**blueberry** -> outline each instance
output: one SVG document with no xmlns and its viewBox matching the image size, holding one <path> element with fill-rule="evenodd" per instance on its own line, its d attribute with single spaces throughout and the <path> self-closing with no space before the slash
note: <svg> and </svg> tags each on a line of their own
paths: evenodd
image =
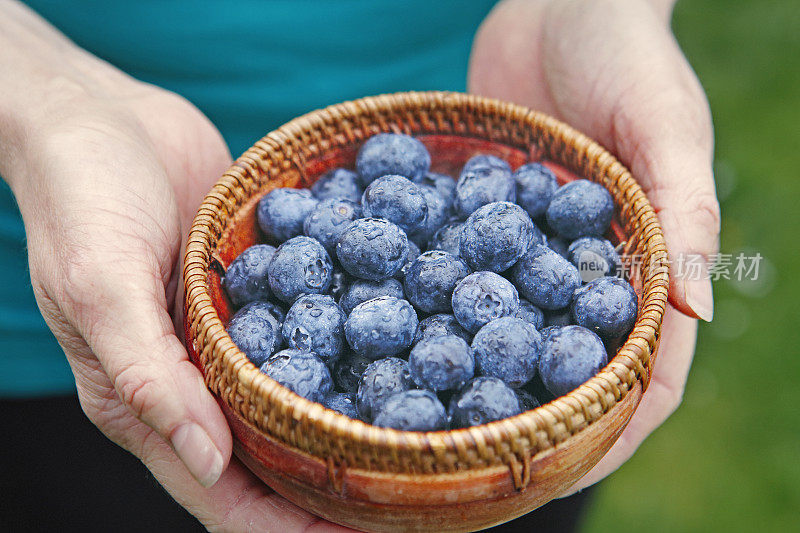
<svg viewBox="0 0 800 533">
<path fill-rule="evenodd" d="M 475 162 L 473 157 L 465 166 L 461 173 L 456 186 L 456 196 L 454 205 L 458 214 L 465 218 L 482 206 L 493 202 L 504 201 L 515 202 L 515 183 L 507 164 L 504 166 L 483 161 Z"/>
<path fill-rule="evenodd" d="M 529 392 L 523 389 L 514 389 L 520 403 L 521 411 L 524 412 L 535 409 L 542 404 Z"/>
<path fill-rule="evenodd" d="M 359 183 L 358 174 L 353 171 L 341 168 L 337 168 L 327 172 L 322 176 L 312 185 L 311 190 L 312 194 L 319 200 L 323 200 L 331 198 L 345 199 L 359 204 L 363 192 Z"/>
<path fill-rule="evenodd" d="M 429 313 L 446 312 L 452 310 L 451 299 L 456 284 L 472 272 L 461 258 L 439 250 L 433 250 L 421 254 L 411 265 L 404 279 L 405 293 L 409 301 L 422 311 Z"/>
<path fill-rule="evenodd" d="M 345 352 L 335 364 L 333 371 L 333 378 L 337 388 L 345 392 L 355 393 L 358 389 L 358 384 L 360 379 L 368 365 L 372 363 L 372 359 L 357 354 L 353 352 Z"/>
<path fill-rule="evenodd" d="M 428 250 L 442 250 L 457 256 L 460 255 L 460 250 L 461 232 L 464 224 L 458 221 L 453 223 L 449 223 L 441 227 L 432 237 L 428 244 Z"/>
<path fill-rule="evenodd" d="M 386 427 L 406 431 L 434 431 L 447 429 L 447 417 L 445 409 L 435 394 L 424 390 L 410 390 L 393 394 L 377 411 L 372 424 L 381 427 Z"/>
<path fill-rule="evenodd" d="M 257 213 L 258 224 L 267 236 L 278 241 L 284 241 L 303 234 L 303 223 L 306 218 L 317 205 L 318 200 L 312 196 L 311 192 L 307 189 L 277 188 L 268 193 L 258 202 Z"/>
<path fill-rule="evenodd" d="M 436 392 L 461 388 L 474 374 L 475 362 L 471 348 L 463 338 L 453 335 L 445 335 L 430 338 L 416 344 L 410 353 L 408 362 L 411 376 L 417 386 Z"/>
<path fill-rule="evenodd" d="M 332 198 L 320 201 L 311 213 L 306 218 L 303 225 L 304 234 L 319 241 L 330 254 L 334 253 L 336 244 L 341 235 L 350 223 L 361 217 L 362 211 L 359 205 L 348 200 Z"/>
<path fill-rule="evenodd" d="M 230 320 L 227 330 L 233 342 L 248 358 L 254 365 L 259 366 L 281 346 L 280 322 L 264 307 L 263 302 L 253 302 L 240 309 Z"/>
<path fill-rule="evenodd" d="M 547 389 L 556 397 L 561 396 L 576 388 L 592 377 L 607 364 L 607 356 L 605 348 L 600 338 L 593 332 L 580 326 L 573 326 L 564 327 L 551 333 L 544 343 L 539 363 L 539 371 L 542 381 Z"/>
<path fill-rule="evenodd" d="M 314 239 L 302 236 L 292 238 L 278 247 L 268 268 L 268 276 L 271 289 L 277 298 L 290 304 L 299 296 L 303 294 L 323 294 L 330 288 L 333 266 L 328 254 L 320 243 Z"/>
<path fill-rule="evenodd" d="M 427 339 L 445 335 L 454 335 L 463 339 L 469 344 L 473 337 L 461 326 L 453 315 L 449 314 L 436 314 L 420 321 L 414 340 L 415 345 Z"/>
<path fill-rule="evenodd" d="M 432 187 L 439 193 L 445 202 L 447 213 L 451 214 L 453 210 L 453 205 L 455 197 L 455 192 L 456 182 L 451 176 L 438 173 L 428 172 L 423 177 L 413 180 L 418 185 Z"/>
<path fill-rule="evenodd" d="M 510 165 L 504 160 L 496 156 L 487 154 L 480 154 L 474 156 L 468 160 L 462 168 L 462 170 L 472 170 L 478 167 L 490 167 L 497 168 L 506 172 L 511 173 Z"/>
<path fill-rule="evenodd" d="M 345 324 L 345 336 L 351 348 L 358 353 L 375 359 L 395 355 L 400 353 L 411 345 L 418 325 L 418 319 L 415 311 L 411 304 L 405 300 L 389 296 L 384 296 L 367 301 L 356 306 L 350 314 Z"/>
<path fill-rule="evenodd" d="M 249 247 L 231 262 L 225 273 L 224 280 L 224 286 L 229 297 L 234 305 L 238 307 L 254 301 L 269 299 L 271 294 L 267 277 L 267 269 L 275 250 L 273 246 L 262 244 L 258 244 Z"/>
<path fill-rule="evenodd" d="M 500 379 L 492 377 L 478 377 L 469 382 L 460 392 L 451 399 L 448 409 L 451 426 L 455 428 L 468 427 L 483 424 L 517 415 L 521 412 L 520 402 L 515 392 Z"/>
<path fill-rule="evenodd" d="M 312 401 L 319 402 L 332 390 L 333 384 L 329 369 L 319 357 L 311 352 L 293 349 L 286 349 L 273 355 L 260 367 L 260 371 L 266 374 L 279 383 L 300 396 Z"/>
<path fill-rule="evenodd" d="M 334 392 L 329 392 L 323 399 L 321 403 L 327 408 L 338 412 L 353 419 L 358 419 L 358 415 L 354 393 Z"/>
<path fill-rule="evenodd" d="M 546 239 L 547 246 L 560 255 L 565 258 L 568 258 L 568 247 L 570 243 L 566 242 L 563 238 L 556 236 L 551 236 Z"/>
<path fill-rule="evenodd" d="M 377 360 L 367 366 L 360 380 L 356 397 L 357 408 L 361 418 L 366 421 L 370 421 L 372 417 L 389 397 L 395 393 L 409 390 L 414 387 L 407 362 L 399 358 L 390 357 Z"/>
<path fill-rule="evenodd" d="M 574 324 L 571 309 L 568 307 L 562 309 L 550 310 L 544 310 L 544 323 L 546 327 L 554 326 L 557 327 L 561 327 Z"/>
<path fill-rule="evenodd" d="M 521 294 L 533 304 L 543 309 L 551 310 L 563 308 L 570 304 L 573 292 L 581 285 L 580 275 L 575 267 L 564 258 L 546 246 L 535 245 L 526 252 L 512 268 L 510 272 L 511 278 Z"/>
<path fill-rule="evenodd" d="M 428 172 L 431 160 L 428 151 L 421 142 L 407 135 L 390 133 L 381 133 L 373 136 L 362 145 L 356 157 L 356 168 L 362 185 L 366 186 L 379 177 L 391 174 L 395 174 L 411 179 L 417 179 L 423 176 Z"/>
<path fill-rule="evenodd" d="M 518 168 L 513 174 L 516 184 L 516 201 L 528 214 L 533 219 L 544 215 L 558 187 L 557 179 L 551 170 L 539 163 L 528 163 Z"/>
<path fill-rule="evenodd" d="M 331 296 L 314 294 L 300 296 L 289 309 L 282 327 L 282 334 L 289 347 L 306 351 L 312 351 L 327 364 L 332 365 L 339 357 L 343 351 L 344 341 L 343 329 L 346 316 Z"/>
<path fill-rule="evenodd" d="M 494 272 L 502 272 L 508 269 L 523 255 L 530 245 L 533 234 L 534 223 L 521 207 L 509 202 L 495 202 L 480 207 L 469 216 L 463 226 L 460 243 L 460 254 L 474 270 L 488 270 Z"/>
<path fill-rule="evenodd" d="M 563 237 L 571 240 L 586 236 L 602 236 L 608 229 L 614 210 L 613 200 L 609 192 L 602 185 L 583 179 L 566 184 L 557 190 L 547 209 L 546 215 L 549 225 Z"/>
<path fill-rule="evenodd" d="M 544 315 L 543 311 L 528 301 L 520 297 L 520 306 L 515 316 L 532 324 L 539 331 L 544 325 Z"/>
<path fill-rule="evenodd" d="M 451 216 L 450 207 L 445 199 L 438 191 L 435 187 L 419 185 L 419 189 L 427 205 L 427 217 L 425 223 L 417 230 L 409 234 L 409 239 L 421 246 L 426 246 L 429 241 L 432 237 L 441 227 L 445 225 Z"/>
<path fill-rule="evenodd" d="M 597 278 L 605 276 L 615 276 L 619 275 L 621 260 L 614 247 L 608 240 L 591 237 L 582 237 L 572 242 L 568 249 L 568 259 L 578 270 L 584 282 L 589 282 Z"/>
<path fill-rule="evenodd" d="M 520 387 L 532 379 L 536 372 L 542 343 L 540 334 L 532 324 L 516 317 L 503 317 L 492 321 L 481 328 L 475 335 L 472 342 L 472 348 L 479 374 L 500 378 L 512 388 Z"/>
<path fill-rule="evenodd" d="M 616 277 L 603 277 L 590 282 L 577 290 L 572 303 L 572 312 L 577 324 L 593 331 L 606 341 L 620 338 L 628 334 L 633 327 L 637 317 L 637 295 L 632 286 L 626 281 Z"/>
<path fill-rule="evenodd" d="M 409 249 L 406 258 L 405 262 L 399 271 L 395 275 L 396 278 L 400 280 L 404 279 L 407 272 L 411 265 L 421 253 L 420 247 L 412 241 L 410 240 L 408 241 Z"/>
<path fill-rule="evenodd" d="M 546 341 L 550 334 L 554 332 L 559 330 L 559 329 L 564 326 L 558 326 L 552 325 L 554 326 L 547 326 L 541 329 L 540 333 L 542 337 L 542 342 Z"/>
<path fill-rule="evenodd" d="M 383 218 L 395 224 L 408 234 L 423 228 L 427 220 L 428 209 L 425 197 L 419 187 L 405 177 L 394 175 L 387 175 L 376 179 L 367 187 L 362 197 L 361 204 L 365 217 Z"/>
<path fill-rule="evenodd" d="M 344 269 L 354 276 L 364 279 L 377 280 L 385 279 L 393 276 L 402 268 L 408 253 L 409 246 L 406 234 L 396 225 L 386 220 L 373 218 L 358 219 L 350 224 L 341 236 L 336 248 L 336 254 Z"/>
<path fill-rule="evenodd" d="M 258 302 L 253 302 L 249 305 L 253 310 L 255 312 L 260 315 L 271 317 L 277 321 L 279 325 L 284 322 L 286 313 L 282 307 L 271 301 L 260 301 Z"/>
<path fill-rule="evenodd" d="M 351 283 L 342 296 L 339 303 L 345 314 L 349 315 L 356 306 L 369 300 L 382 296 L 392 296 L 396 298 L 403 298 L 404 296 L 402 283 L 396 279 L 392 278 L 378 281 L 364 280 L 356 280 Z"/>
<path fill-rule="evenodd" d="M 517 290 L 509 281 L 495 273 L 482 271 L 471 274 L 459 282 L 454 289 L 452 299 L 452 305 L 455 317 L 466 330 L 474 333 L 490 321 L 505 316 L 513 316 L 519 308 L 519 296 Z"/>
</svg>

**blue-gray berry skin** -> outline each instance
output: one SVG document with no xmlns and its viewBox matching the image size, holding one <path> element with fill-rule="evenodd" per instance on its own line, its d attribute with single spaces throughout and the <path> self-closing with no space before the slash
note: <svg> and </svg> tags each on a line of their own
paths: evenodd
<svg viewBox="0 0 800 533">
<path fill-rule="evenodd" d="M 391 428 L 406 431 L 418 431 L 418 432 L 443 430 L 447 428 L 447 415 L 444 407 L 435 394 L 425 390 L 411 390 L 393 394 L 377 411 L 373 421 L 374 426 Z"/>
<path fill-rule="evenodd" d="M 267 274 L 268 266 L 276 249 L 272 246 L 265 244 L 257 244 L 246 249 L 231 263 L 225 273 L 224 280 L 224 286 L 232 303 L 238 307 L 254 301 L 270 299 L 271 294 Z"/>
<path fill-rule="evenodd" d="M 327 408 L 338 412 L 353 419 L 358 419 L 358 412 L 356 407 L 355 394 L 353 393 L 339 392 L 329 392 L 323 399 L 321 403 Z"/>
<path fill-rule="evenodd" d="M 459 323 L 468 331 L 474 333 L 490 321 L 506 316 L 513 316 L 519 308 L 519 295 L 516 288 L 506 279 L 493 272 L 482 271 L 471 274 L 460 281 L 453 290 L 452 305 L 454 314 Z"/>
<path fill-rule="evenodd" d="M 359 182 L 357 173 L 348 169 L 338 168 L 327 172 L 322 176 L 312 185 L 311 190 L 312 194 L 319 200 L 323 200 L 331 198 L 345 199 L 356 203 L 360 203 L 363 192 Z"/>
<path fill-rule="evenodd" d="M 326 364 L 331 365 L 339 358 L 343 350 L 344 342 L 344 323 L 347 317 L 330 295 L 309 294 L 299 297 L 289 310 L 282 328 L 283 337 L 290 348 L 308 351 L 312 351 L 322 359 Z"/>
<path fill-rule="evenodd" d="M 418 229 L 413 232 L 408 234 L 409 240 L 414 242 L 420 246 L 426 246 L 434 234 L 443 226 L 447 223 L 451 216 L 450 206 L 444 198 L 435 187 L 420 185 L 418 187 L 427 205 L 427 217 L 425 223 Z"/>
<path fill-rule="evenodd" d="M 511 173 L 511 169 L 508 163 L 504 160 L 496 156 L 487 154 L 478 154 L 469 159 L 462 168 L 462 170 L 471 170 L 478 167 L 492 167 L 497 168 L 506 172 Z"/>
<path fill-rule="evenodd" d="M 473 160 L 468 161 L 461 173 L 456 186 L 455 209 L 459 216 L 465 218 L 482 206 L 494 202 L 503 201 L 514 202 L 516 197 L 516 186 L 508 165 L 503 166 L 484 163 L 474 163 Z"/>
<path fill-rule="evenodd" d="M 494 272 L 502 272 L 508 269 L 523 255 L 530 245 L 534 229 L 534 225 L 527 213 L 517 205 L 509 202 L 493 202 L 479 208 L 468 217 L 463 227 L 460 242 L 460 254 L 474 270 L 486 270 Z"/>
<path fill-rule="evenodd" d="M 577 290 L 572 303 L 572 313 L 577 324 L 591 330 L 607 341 L 620 338 L 628 334 L 633 327 L 637 318 L 638 300 L 637 295 L 632 286 L 626 281 L 616 277 L 602 277 L 590 282 Z"/>
<path fill-rule="evenodd" d="M 269 192 L 259 201 L 257 209 L 257 217 L 258 223 L 263 232 L 271 239 L 281 242 L 303 234 L 303 224 L 305 219 L 317 205 L 318 200 L 312 196 L 311 191 L 307 189 L 278 188 Z"/>
<path fill-rule="evenodd" d="M 397 175 L 386 175 L 376 179 L 365 189 L 361 202 L 364 217 L 383 218 L 395 224 L 408 234 L 423 228 L 427 220 L 428 208 L 425 197 L 419 187 L 405 177 Z"/>
<path fill-rule="evenodd" d="M 336 244 L 344 231 L 353 221 L 362 217 L 362 211 L 360 205 L 345 199 L 331 198 L 320 201 L 307 217 L 304 222 L 303 227 L 304 234 L 317 240 L 323 245 L 329 254 L 334 254 Z"/>
<path fill-rule="evenodd" d="M 266 374 L 279 383 L 299 395 L 311 401 L 320 402 L 333 388 L 333 382 L 328 368 L 318 356 L 311 352 L 293 349 L 286 349 L 273 355 L 260 367 L 260 371 Z"/>
<path fill-rule="evenodd" d="M 463 222 L 451 222 L 441 227 L 432 237 L 428 244 L 428 250 L 442 250 L 457 256 L 460 256 L 460 250 L 461 234 L 463 227 Z"/>
<path fill-rule="evenodd" d="M 541 402 L 534 396 L 529 392 L 523 389 L 515 389 L 515 393 L 516 393 L 520 403 L 521 411 L 524 412 L 534 409 L 540 406 Z"/>
<path fill-rule="evenodd" d="M 361 279 L 380 280 L 394 276 L 403 266 L 408 255 L 409 245 L 406 234 L 398 226 L 384 219 L 370 218 L 356 220 L 350 224 L 342 234 L 336 247 L 336 254 L 343 268 L 352 275 Z"/>
<path fill-rule="evenodd" d="M 420 321 L 414 340 L 415 345 L 425 340 L 439 336 L 450 335 L 454 335 L 462 338 L 465 342 L 470 343 L 472 339 L 472 335 L 463 328 L 458 322 L 454 315 L 450 314 L 434 314 Z"/>
<path fill-rule="evenodd" d="M 621 260 L 613 245 L 608 240 L 591 237 L 582 237 L 572 242 L 568 249 L 568 259 L 578 270 L 583 281 L 587 283 L 600 277 L 620 275 Z"/>
<path fill-rule="evenodd" d="M 510 274 L 512 280 L 522 296 L 538 307 L 547 310 L 552 310 L 566 307 L 570 304 L 573 293 L 581 284 L 580 275 L 575 267 L 564 258 L 546 246 L 536 245 L 528 250 L 511 269 Z"/>
<path fill-rule="evenodd" d="M 607 364 L 607 357 L 606 350 L 600 338 L 593 332 L 580 326 L 573 325 L 564 327 L 551 333 L 543 345 L 539 363 L 539 371 L 543 384 L 554 396 L 559 397 L 573 390 L 595 375 L 602 368 Z"/>
<path fill-rule="evenodd" d="M 560 255 L 565 258 L 568 258 L 568 248 L 570 243 L 566 241 L 562 238 L 557 236 L 548 236 L 546 240 L 547 246 Z"/>
<path fill-rule="evenodd" d="M 358 389 L 358 385 L 362 375 L 367 367 L 373 360 L 365 356 L 360 355 L 350 351 L 346 351 L 335 364 L 332 375 L 337 389 L 344 392 L 355 393 Z"/>
<path fill-rule="evenodd" d="M 405 294 L 409 301 L 417 308 L 427 313 L 438 313 L 447 312 L 452 309 L 451 300 L 453 290 L 458 282 L 468 275 L 471 271 L 467 264 L 459 257 L 440 250 L 432 250 L 422 254 L 412 263 L 404 279 Z"/>
<path fill-rule="evenodd" d="M 339 301 L 342 296 L 353 281 L 354 280 L 341 266 L 337 261 L 333 261 L 333 268 L 330 286 L 328 292 L 336 301 Z"/>
<path fill-rule="evenodd" d="M 603 186 L 585 179 L 581 179 L 565 184 L 557 190 L 547 209 L 546 215 L 549 225 L 563 237 L 572 240 L 586 236 L 602 236 L 607 230 L 611 221 L 614 207 L 611 195 Z"/>
<path fill-rule="evenodd" d="M 544 326 L 544 315 L 543 311 L 528 301 L 520 297 L 520 306 L 515 316 L 532 324 L 538 331 Z"/>
<path fill-rule="evenodd" d="M 439 173 L 429 172 L 422 177 L 414 180 L 415 183 L 421 186 L 427 186 L 435 188 L 442 197 L 445 203 L 448 215 L 452 214 L 455 195 L 456 182 L 451 176 Z"/>
<path fill-rule="evenodd" d="M 402 352 L 412 344 L 418 325 L 417 315 L 411 304 L 405 300 L 390 296 L 383 296 L 360 304 L 354 308 L 348 317 L 345 324 L 345 335 L 348 343 L 355 352 L 376 359 L 396 355 Z"/>
<path fill-rule="evenodd" d="M 411 265 L 421 253 L 420 247 L 412 241 L 410 240 L 408 241 L 409 249 L 406 258 L 405 262 L 399 271 L 394 276 L 399 280 L 403 280 L 407 272 Z"/>
<path fill-rule="evenodd" d="M 238 311 L 230 320 L 227 331 L 234 343 L 248 358 L 254 365 L 259 366 L 282 345 L 281 324 L 265 305 L 265 302 L 252 302 Z"/>
<path fill-rule="evenodd" d="M 394 356 L 377 360 L 368 365 L 360 379 L 356 399 L 358 412 L 361 419 L 368 422 L 372 420 L 373 414 L 377 412 L 387 399 L 394 394 L 414 388 L 407 362 Z"/>
<path fill-rule="evenodd" d="M 346 315 L 349 315 L 356 306 L 362 303 L 375 298 L 383 296 L 392 296 L 396 298 L 403 298 L 404 295 L 402 283 L 396 279 L 392 278 L 378 281 L 364 280 L 357 279 L 350 284 L 340 299 L 339 304 Z"/>
<path fill-rule="evenodd" d="M 302 294 L 323 294 L 330 288 L 333 269 L 332 261 L 323 246 L 317 240 L 303 236 L 298 236 L 286 241 L 276 250 L 268 269 L 268 276 L 270 287 L 274 295 L 283 302 L 291 303 Z"/>
<path fill-rule="evenodd" d="M 561 327 L 575 324 L 574 323 L 570 306 L 562 309 L 550 310 L 544 310 L 544 323 L 546 327 L 554 326 Z"/>
<path fill-rule="evenodd" d="M 547 326 L 541 329 L 540 333 L 542 337 L 542 342 L 546 341 L 549 336 L 554 332 L 559 330 L 559 329 L 564 326 L 559 326 L 554 325 L 550 326 Z"/>
<path fill-rule="evenodd" d="M 479 377 L 474 379 L 458 392 L 450 401 L 448 409 L 451 427 L 456 428 L 462 428 L 484 424 L 517 415 L 521 412 L 520 402 L 514 390 L 509 387 L 502 380 L 492 377 Z"/>
<path fill-rule="evenodd" d="M 390 133 L 381 133 L 373 136 L 362 145 L 356 157 L 356 167 L 362 186 L 367 186 L 379 177 L 391 174 L 395 174 L 411 179 L 417 179 L 423 176 L 428 172 L 431 160 L 428 151 L 421 142 L 407 135 Z"/>
<path fill-rule="evenodd" d="M 516 184 L 516 201 L 528 214 L 533 220 L 544 215 L 558 187 L 557 179 L 551 170 L 539 163 L 528 163 L 518 168 L 513 174 Z"/>
<path fill-rule="evenodd" d="M 516 317 L 502 317 L 486 324 L 476 333 L 471 344 L 479 375 L 498 377 L 513 388 L 519 388 L 532 379 L 536 373 L 542 343 L 540 334 L 532 324 Z"/>
<path fill-rule="evenodd" d="M 437 392 L 441 391 L 459 389 L 475 375 L 475 361 L 471 348 L 463 338 L 453 335 L 445 335 L 429 338 L 416 344 L 410 353 L 408 363 L 412 378 L 418 387 Z"/>
</svg>

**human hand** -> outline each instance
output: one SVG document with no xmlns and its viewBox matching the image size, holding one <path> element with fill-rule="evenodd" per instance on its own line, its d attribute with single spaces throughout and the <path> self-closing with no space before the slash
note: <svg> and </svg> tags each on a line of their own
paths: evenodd
<svg viewBox="0 0 800 533">
<path fill-rule="evenodd" d="M 665 236 L 672 266 L 677 258 L 701 255 L 705 260 L 717 251 L 720 217 L 712 173 L 713 135 L 709 108 L 701 87 L 669 30 L 670 0 L 649 3 L 639 0 L 504 0 L 485 20 L 475 40 L 470 64 L 469 87 L 472 92 L 518 103 L 553 115 L 598 140 L 628 166 L 657 211 Z M 671 267 L 669 305 L 663 321 L 658 355 L 650 384 L 630 423 L 608 454 L 567 493 L 572 493 L 596 482 L 617 469 L 680 404 L 694 350 L 698 319 L 711 320 L 713 313 L 711 282 L 706 276 L 696 280 L 682 278 Z"/>
<path fill-rule="evenodd" d="M 43 315 L 64 350 L 74 374 L 81 406 L 92 422 L 113 441 L 137 455 L 173 497 L 207 527 L 219 531 L 328 529 L 328 524 L 282 499 L 231 456 L 232 441 L 227 422 L 175 333 L 170 313 L 178 284 L 181 245 L 201 198 L 230 164 L 230 155 L 218 131 L 196 108 L 178 96 L 134 80 L 62 41 L 57 53 L 45 48 L 40 32 L 21 31 L 11 39 L 19 58 L 32 51 L 39 53 L 15 71 L 17 77 L 29 76 L 25 91 L 14 91 L 16 81 L 0 75 L 0 83 L 13 96 L 0 104 L 0 171 L 13 189 L 25 222 L 32 284 Z M 12 11 L 9 18 L 31 16 L 21 9 Z"/>
</svg>

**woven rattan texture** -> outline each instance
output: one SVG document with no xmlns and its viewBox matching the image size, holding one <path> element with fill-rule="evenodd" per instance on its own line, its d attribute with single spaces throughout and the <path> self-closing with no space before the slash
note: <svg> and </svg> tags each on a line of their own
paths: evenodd
<svg viewBox="0 0 800 533">
<path fill-rule="evenodd" d="M 507 464 L 515 477 L 526 478 L 530 457 L 549 449 L 599 418 L 624 397 L 638 379 L 647 387 L 653 363 L 653 354 L 667 300 L 668 279 L 665 241 L 654 210 L 628 170 L 599 145 L 573 129 L 548 116 L 516 105 L 462 93 L 424 92 L 377 96 L 340 104 L 299 117 L 261 139 L 230 168 L 203 201 L 189 234 L 184 266 L 189 341 L 194 343 L 208 387 L 246 420 L 275 439 L 334 464 L 385 472 L 435 473 Z M 561 164 L 576 174 L 603 184 L 613 194 L 627 239 L 626 253 L 643 257 L 633 268 L 641 280 L 640 314 L 631 335 L 611 362 L 595 377 L 571 393 L 533 411 L 479 427 L 435 433 L 412 433 L 374 427 L 348 418 L 299 397 L 258 371 L 230 341 L 209 294 L 208 271 L 218 242 L 224 236 L 239 205 L 255 195 L 261 195 L 287 172 L 298 174 L 304 186 L 304 162 L 387 131 L 415 134 L 452 134 L 488 139 L 527 151 L 533 160 L 543 158 Z"/>
</svg>

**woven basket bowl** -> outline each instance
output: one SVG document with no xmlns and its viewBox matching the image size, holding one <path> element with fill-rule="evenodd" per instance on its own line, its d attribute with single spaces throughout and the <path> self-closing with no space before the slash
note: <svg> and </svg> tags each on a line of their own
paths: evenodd
<svg viewBox="0 0 800 533">
<path fill-rule="evenodd" d="M 524 514 L 564 492 L 602 458 L 622 432 L 636 408 L 650 379 L 667 298 L 668 280 L 665 243 L 655 212 L 628 170 L 594 141 L 549 116 L 510 103 L 459 93 L 428 92 L 375 96 L 333 106 L 300 117 L 267 135 L 241 156 L 207 195 L 189 233 L 184 265 L 185 293 L 185 331 L 188 349 L 234 431 L 236 456 L 273 489 L 301 507 L 334 522 L 365 530 L 470 531 L 498 524 Z M 639 300 L 639 315 L 631 335 L 606 367 L 578 389 L 539 408 L 508 419 L 466 429 L 424 433 L 378 428 L 346 417 L 300 397 L 258 371 L 237 348 L 224 330 L 232 311 L 219 282 L 226 267 L 242 250 L 262 239 L 255 218 L 256 202 L 273 187 L 309 187 L 326 169 L 353 165 L 358 146 L 373 134 L 392 131 L 416 135 L 432 152 L 433 170 L 456 175 L 463 162 L 476 153 L 491 153 L 505 158 L 514 168 L 528 161 L 542 161 L 555 171 L 561 183 L 581 176 L 604 185 L 613 195 L 617 208 L 609 238 L 624 243 L 624 253 Z"/>
</svg>

